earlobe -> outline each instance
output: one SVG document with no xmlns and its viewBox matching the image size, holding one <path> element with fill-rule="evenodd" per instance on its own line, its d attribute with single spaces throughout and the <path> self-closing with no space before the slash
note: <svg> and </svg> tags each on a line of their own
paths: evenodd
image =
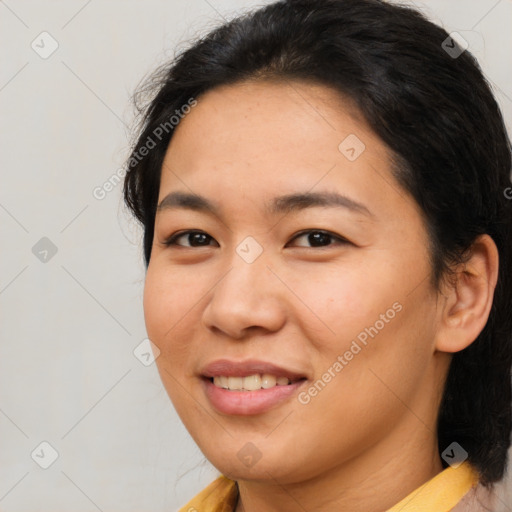
<svg viewBox="0 0 512 512">
<path fill-rule="evenodd" d="M 498 275 L 499 261 L 498 250 L 492 238 L 488 234 L 479 236 L 471 246 L 468 259 L 455 269 L 453 279 L 446 285 L 443 294 L 445 298 L 440 314 L 435 347 L 438 351 L 449 352 L 457 352 L 463 350 L 475 340 L 486 325 L 492 305 Z"/>
</svg>

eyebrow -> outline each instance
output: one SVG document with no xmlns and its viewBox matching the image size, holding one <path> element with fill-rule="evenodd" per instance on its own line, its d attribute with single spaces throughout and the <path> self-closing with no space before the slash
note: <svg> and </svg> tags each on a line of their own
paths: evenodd
<svg viewBox="0 0 512 512">
<path fill-rule="evenodd" d="M 334 192 L 324 191 L 326 192 L 302 192 L 289 194 L 276 197 L 266 204 L 265 210 L 268 214 L 273 215 L 293 212 L 315 207 L 339 207 L 374 218 L 374 214 L 364 205 L 344 195 Z M 218 202 L 208 199 L 198 194 L 178 191 L 174 191 L 166 195 L 157 206 L 157 213 L 166 210 L 180 208 L 212 214 L 221 217 L 221 208 Z"/>
</svg>

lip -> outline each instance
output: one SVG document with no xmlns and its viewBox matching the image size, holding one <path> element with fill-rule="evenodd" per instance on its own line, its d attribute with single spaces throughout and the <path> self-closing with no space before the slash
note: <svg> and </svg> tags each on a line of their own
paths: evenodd
<svg viewBox="0 0 512 512">
<path fill-rule="evenodd" d="M 206 396 L 210 403 L 218 412 L 229 415 L 239 415 L 243 416 L 260 414 L 281 405 L 296 393 L 307 381 L 306 376 L 295 371 L 268 362 L 256 360 L 249 360 L 237 362 L 225 359 L 221 359 L 208 364 L 201 372 L 202 385 Z M 271 388 L 252 391 L 233 391 L 215 386 L 211 380 L 215 376 L 230 376 L 245 377 L 251 375 L 265 373 L 271 374 L 277 377 L 287 377 L 292 383 L 287 385 L 277 385 Z"/>
</svg>

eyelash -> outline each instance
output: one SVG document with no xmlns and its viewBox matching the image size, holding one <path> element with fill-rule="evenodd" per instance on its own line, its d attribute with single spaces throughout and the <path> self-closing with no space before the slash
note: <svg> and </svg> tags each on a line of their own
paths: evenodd
<svg viewBox="0 0 512 512">
<path fill-rule="evenodd" d="M 166 246 L 175 246 L 189 248 L 196 248 L 193 246 L 182 246 L 176 243 L 176 240 L 184 236 L 191 234 L 203 234 L 213 240 L 208 234 L 202 231 L 198 230 L 187 230 L 175 233 L 162 242 Z M 290 240 L 293 241 L 305 235 L 312 233 L 320 233 L 331 238 L 336 240 L 343 245 L 346 244 L 350 244 L 350 242 L 342 237 L 334 234 L 328 231 L 317 229 L 312 229 L 308 230 L 305 230 L 298 233 Z M 330 244 L 326 246 L 314 247 L 309 248 L 325 248 L 334 244 Z M 207 246 L 197 246 L 200 247 L 209 247 Z"/>
</svg>

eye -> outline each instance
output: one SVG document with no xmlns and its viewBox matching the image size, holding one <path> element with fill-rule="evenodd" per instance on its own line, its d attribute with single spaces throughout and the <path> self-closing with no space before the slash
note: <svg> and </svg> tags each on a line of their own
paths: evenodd
<svg viewBox="0 0 512 512">
<path fill-rule="evenodd" d="M 328 241 L 333 239 L 337 240 L 340 244 L 350 244 L 347 240 L 339 236 L 326 231 L 320 230 L 307 230 L 300 233 L 293 238 L 292 241 L 302 238 L 307 236 L 307 241 L 313 245 L 313 247 L 325 247 L 329 245 L 333 245 Z M 302 245 L 302 247 L 308 247 L 306 246 Z"/>
<path fill-rule="evenodd" d="M 208 243 L 214 239 L 206 233 L 198 230 L 188 230 L 180 232 L 174 234 L 163 242 L 166 246 L 199 247 L 206 247 L 212 244 Z M 346 244 L 351 243 L 339 236 L 323 230 L 305 230 L 292 238 L 292 242 L 296 240 L 307 236 L 307 241 L 314 247 L 325 247 L 333 244 L 329 241 L 335 240 L 342 244 Z M 189 245 L 185 245 L 177 243 L 178 240 L 185 237 Z M 302 245 L 302 247 L 308 247 L 303 245 Z"/>
<path fill-rule="evenodd" d="M 181 238 L 186 237 L 186 239 L 191 245 L 187 246 L 186 244 L 184 247 L 202 247 L 210 245 L 207 241 L 214 239 L 204 232 L 197 230 L 188 230 L 180 232 L 174 234 L 163 242 L 164 245 L 169 246 L 184 246 L 175 242 Z"/>
</svg>

